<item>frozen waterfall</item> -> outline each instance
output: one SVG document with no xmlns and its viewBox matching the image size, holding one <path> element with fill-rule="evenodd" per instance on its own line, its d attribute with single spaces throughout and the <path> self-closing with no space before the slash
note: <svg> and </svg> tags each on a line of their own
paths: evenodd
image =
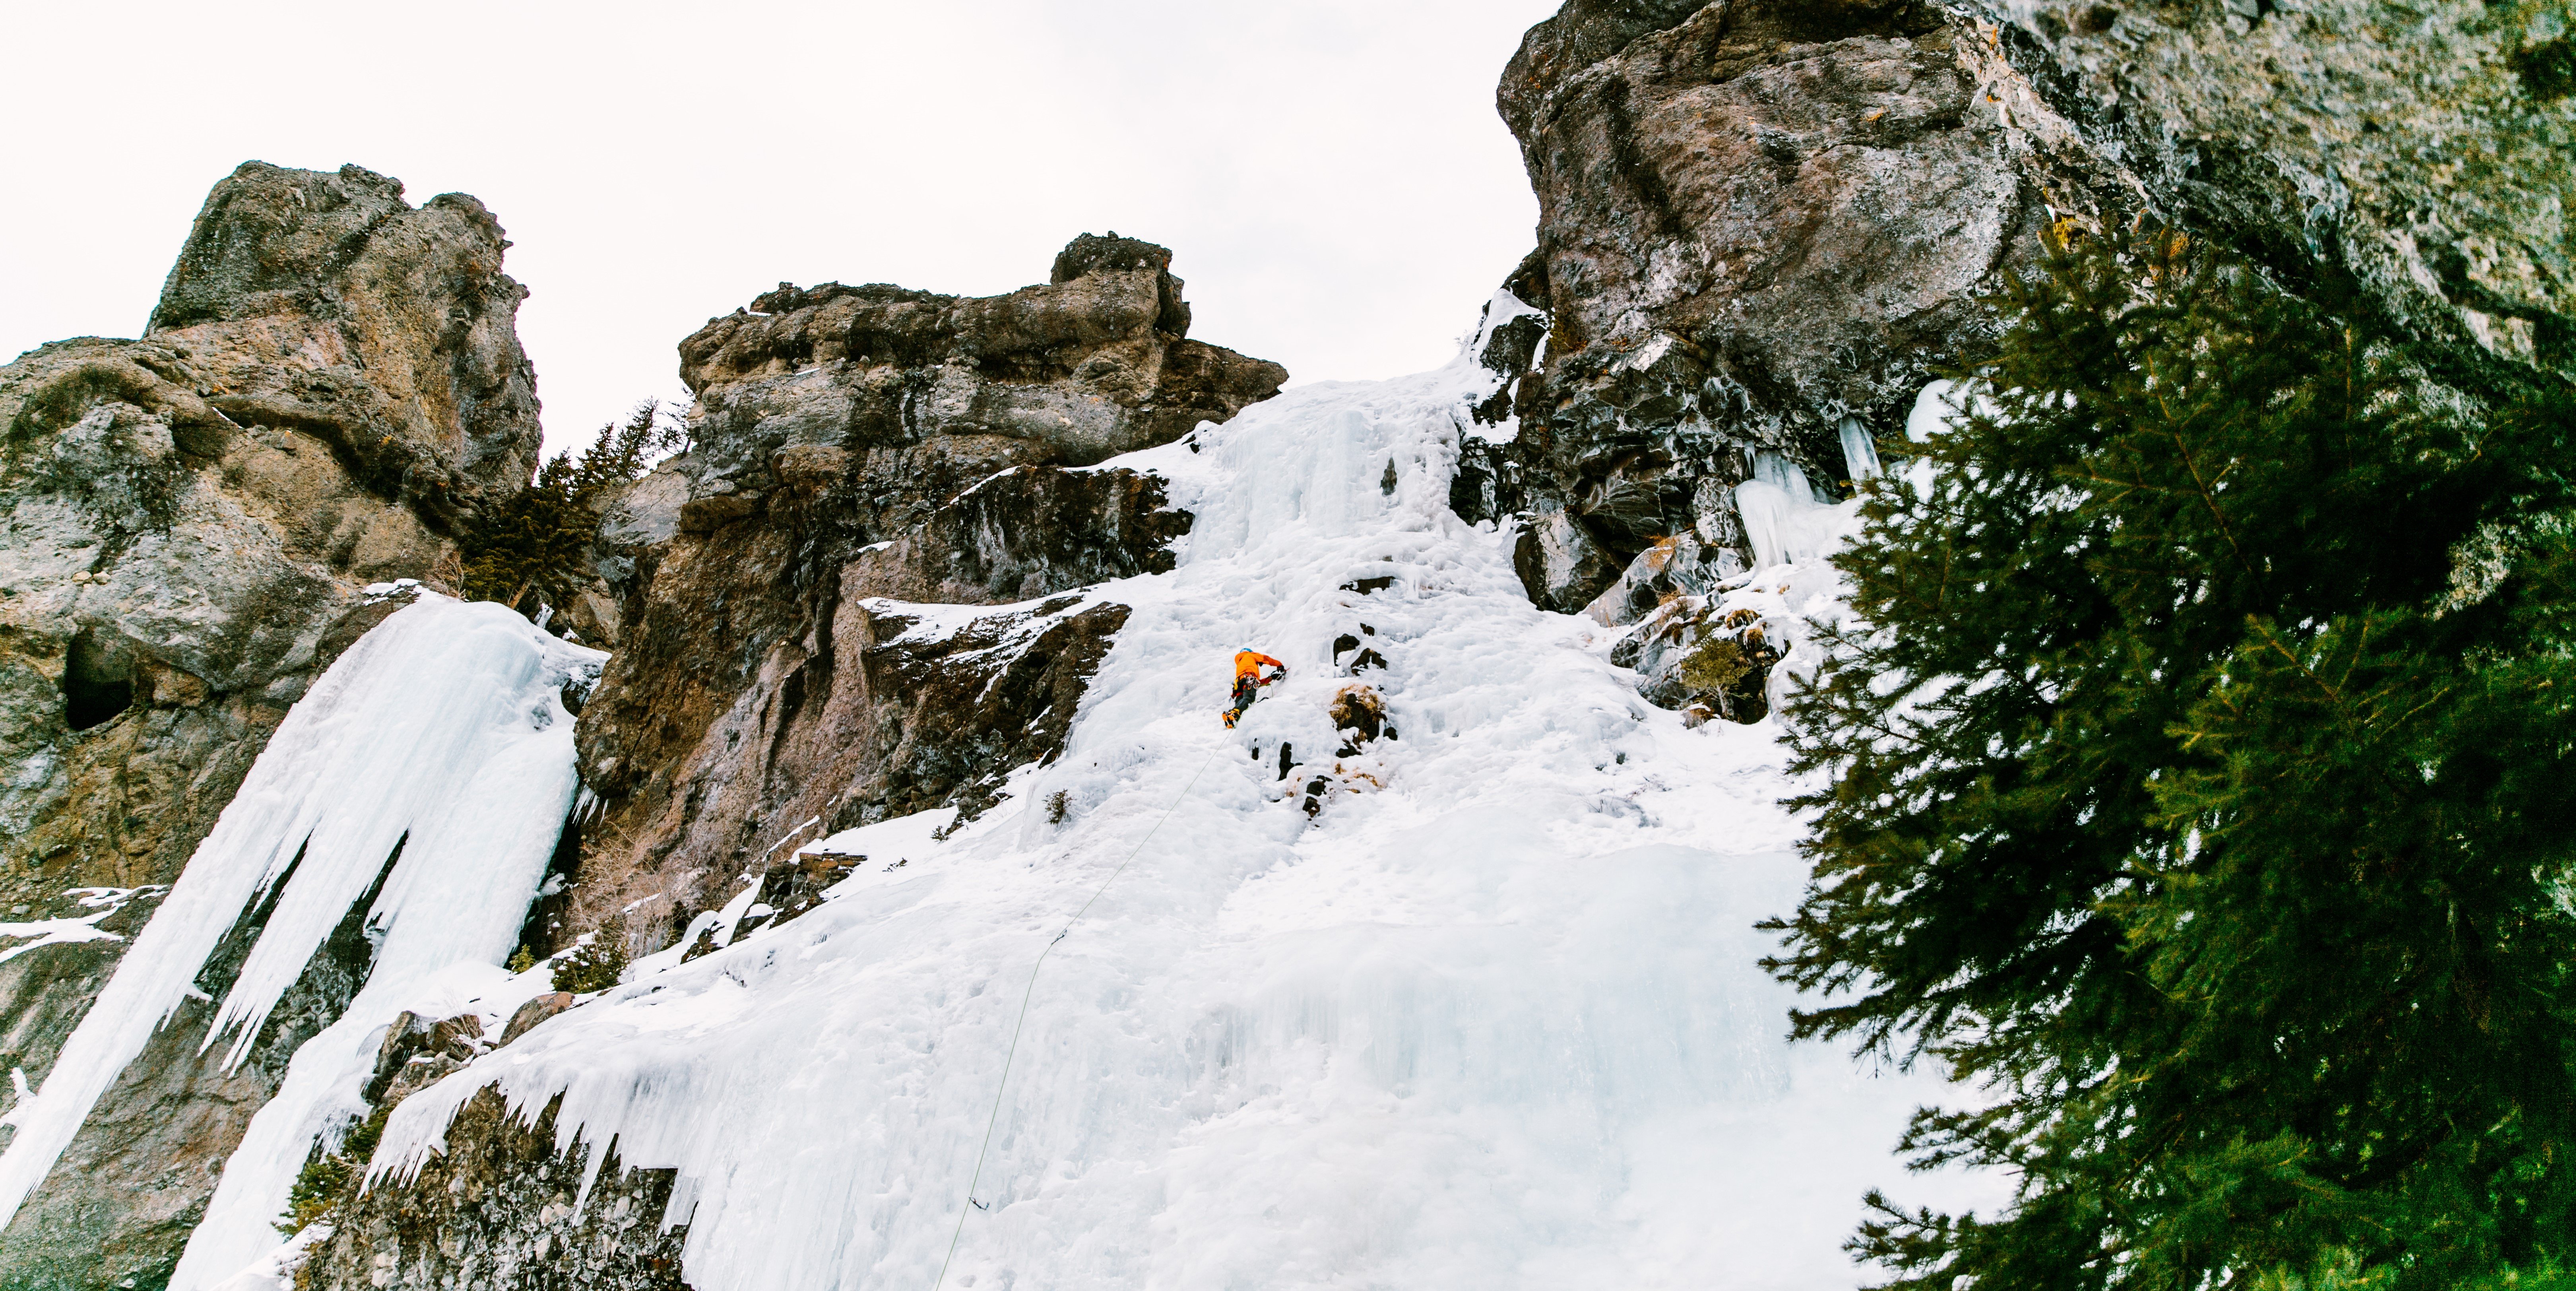
<svg viewBox="0 0 2576 1291">
<path fill-rule="evenodd" d="M 0 1225 L 49 1172 L 101 1095 L 188 994 L 202 965 L 244 913 L 284 883 L 236 979 L 217 1007 L 205 1044 L 229 1040 L 228 1063 L 244 1057 L 271 1010 L 356 902 L 385 880 L 366 921 L 379 946 L 368 984 L 343 1018 L 296 1053 L 283 1088 L 254 1121 L 171 1285 L 182 1288 L 225 1276 L 276 1244 L 272 1221 L 323 1120 L 356 1099 L 337 1077 L 409 994 L 459 967 L 498 973 L 548 859 L 575 788 L 571 720 L 558 694 L 567 683 L 595 678 L 604 655 L 555 640 L 497 604 L 465 604 L 424 592 L 351 645 L 284 719 L 216 824 L 74 1032 L 38 1091 L 10 1111 L 17 1134 L 0 1160 Z"/>
<path fill-rule="evenodd" d="M 561 1095 L 557 1134 L 677 1175 L 665 1224 L 687 1224 L 684 1275 L 702 1291 L 929 1288 L 962 1212 L 953 1288 L 1843 1287 L 1857 1278 L 1839 1248 L 1872 1184 L 1945 1206 L 1993 1198 L 1993 1179 L 1907 1176 L 1889 1153 L 1912 1106 L 1942 1092 L 1928 1077 L 1861 1074 L 1839 1050 L 1784 1043 L 1791 993 L 1759 971 L 1756 919 L 1792 908 L 1803 876 L 1776 727 L 1684 724 L 1641 700 L 1594 623 L 1533 608 L 1511 570 L 1511 531 L 1465 524 L 1445 504 L 1468 403 L 1491 392 L 1493 376 L 1467 361 L 1394 382 L 1304 385 L 1181 442 L 1115 461 L 1169 477 L 1172 503 L 1198 516 L 1174 570 L 1090 590 L 1134 610 L 1090 687 L 1060 760 L 1015 776 L 1012 800 L 943 840 L 911 817 L 832 840 L 875 860 L 813 912 L 682 964 L 675 952 L 639 962 L 626 983 L 400 1105 L 371 1169 L 378 1188 L 416 1168 L 475 1091 L 494 1085 L 525 1118 Z M 1327 703 L 1355 679 L 1378 688 L 1400 735 L 1336 763 Z M 1286 659 L 1294 671 L 1231 732 L 1219 726 L 1232 651 L 1247 644 Z M 1764 559 L 1812 558 L 1822 539 L 1786 528 L 1825 508 L 1774 469 L 1782 513 Z M 1030 966 L 1102 882 L 1132 857 L 1037 980 L 1008 1084 L 1000 1078 Z M 1332 784 L 1314 820 L 1276 770 L 1283 741 Z M 1388 665 L 1357 678 L 1336 675 L 1333 640 L 1363 630 Z M 1000 1119 L 972 1206 L 966 1194 L 998 1090 Z"/>
</svg>

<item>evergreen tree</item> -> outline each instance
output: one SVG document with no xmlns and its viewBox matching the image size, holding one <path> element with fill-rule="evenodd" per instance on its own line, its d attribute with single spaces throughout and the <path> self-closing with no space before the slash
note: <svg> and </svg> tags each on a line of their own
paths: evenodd
<svg viewBox="0 0 2576 1291">
<path fill-rule="evenodd" d="M 530 486 L 478 522 L 462 541 L 464 567 L 459 589 L 467 599 L 500 601 L 534 616 L 540 604 L 562 605 L 587 578 L 580 559 L 597 532 L 601 510 L 615 489 L 638 478 L 660 459 L 683 446 L 684 433 L 672 425 L 657 402 L 645 401 L 624 422 L 603 426 L 592 444 L 577 457 L 567 449 L 544 461 Z"/>
<path fill-rule="evenodd" d="M 1827 786 L 1794 804 L 1816 814 L 1812 881 L 1769 969 L 1823 998 L 1793 1028 L 1909 1062 L 1929 1054 L 1989 1095 L 1974 1110 L 1921 1110 L 1900 1145 L 1919 1169 L 1959 1160 L 2012 1173 L 2015 1201 L 1991 1218 L 1902 1211 L 1881 1196 L 1851 1248 L 1896 1270 L 1903 1289 L 2555 1286 L 2554 1261 L 2576 1258 L 2575 961 L 2576 701 L 2576 500 L 2566 483 L 2567 401 L 2557 392 L 2481 406 L 2432 384 L 2351 299 L 2291 296 L 2175 235 L 2057 249 L 2042 279 L 2010 290 L 1999 357 L 1967 374 L 1984 394 L 1973 416 L 1918 450 L 1929 463 L 1872 487 L 1863 535 L 1842 555 L 1860 625 L 1832 636 L 1833 658 L 1791 708 L 1798 765 Z"/>
</svg>

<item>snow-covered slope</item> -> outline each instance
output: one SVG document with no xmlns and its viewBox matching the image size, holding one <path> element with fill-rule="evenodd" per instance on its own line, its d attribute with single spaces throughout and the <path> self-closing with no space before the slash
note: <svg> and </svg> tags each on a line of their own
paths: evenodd
<svg viewBox="0 0 2576 1291">
<path fill-rule="evenodd" d="M 436 1149 L 452 1111 L 493 1080 L 527 1116 L 561 1093 L 560 1134 L 615 1145 L 626 1166 L 678 1171 L 669 1221 L 690 1223 L 684 1274 L 701 1291 L 933 1286 L 977 1287 L 1848 1287 L 1856 1275 L 1838 1248 L 1870 1183 L 1956 1202 L 1988 1182 L 1901 1179 L 1888 1151 L 1925 1078 L 1868 1077 L 1833 1050 L 1783 1043 L 1789 995 L 1753 966 L 1767 944 L 1749 925 L 1792 904 L 1800 875 L 1775 728 L 1684 724 L 1639 700 L 1590 621 L 1534 610 L 1514 580 L 1506 535 L 1465 525 L 1445 505 L 1464 409 L 1493 379 L 1464 358 L 1448 369 L 1387 383 L 1304 386 L 1178 443 L 1115 462 L 1163 472 L 1197 520 L 1174 573 L 1103 585 L 1091 594 L 1134 606 L 1057 763 L 1022 775 L 1011 802 L 942 842 L 908 819 L 833 840 L 872 859 L 819 910 L 687 963 L 656 956 L 606 998 L 572 1011 L 398 1107 L 375 1162 L 377 1187 Z M 1334 639 L 1360 636 L 1388 665 L 1357 678 L 1382 691 L 1397 734 L 1336 765 Z M 1281 656 L 1294 670 L 1233 732 L 1218 723 L 1239 645 Z M 1332 782 L 1312 820 L 1303 793 L 1317 775 Z"/>
</svg>

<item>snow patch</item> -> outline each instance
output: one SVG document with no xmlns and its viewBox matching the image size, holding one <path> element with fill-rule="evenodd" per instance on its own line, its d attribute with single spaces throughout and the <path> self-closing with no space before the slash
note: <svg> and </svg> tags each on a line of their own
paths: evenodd
<svg viewBox="0 0 2576 1291">
<path fill-rule="evenodd" d="M 77 888 L 66 890 L 80 905 L 94 913 L 55 919 L 19 922 L 0 922 L 0 938 L 30 938 L 34 939 L 0 951 L 0 964 L 47 945 L 70 944 L 103 940 L 122 940 L 121 936 L 95 926 L 135 898 L 168 890 L 158 884 L 133 888 Z"/>
</svg>

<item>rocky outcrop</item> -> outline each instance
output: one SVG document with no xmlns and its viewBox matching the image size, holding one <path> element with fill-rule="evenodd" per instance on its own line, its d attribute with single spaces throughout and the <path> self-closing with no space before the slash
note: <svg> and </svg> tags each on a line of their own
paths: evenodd
<svg viewBox="0 0 2576 1291">
<path fill-rule="evenodd" d="M 328 174 L 247 163 L 211 191 L 141 340 L 82 338 L 41 347 L 0 368 L 0 896 L 18 924 L 88 917 L 97 891 L 171 884 L 291 705 L 337 654 L 397 604 L 369 604 L 367 583 L 433 574 L 461 517 L 524 484 L 538 444 L 533 378 L 511 327 L 522 290 L 501 272 L 502 231 L 476 200 L 453 194 L 410 208 L 397 181 L 350 166 Z M 0 1283 L 27 1287 L 153 1285 L 166 1274 L 222 1162 L 299 1042 L 337 1014 L 367 962 L 364 939 L 321 955 L 243 1067 L 227 1073 L 197 1053 L 208 1011 L 191 1001 L 110 1091 L 54 1172 L 0 1235 Z M 39 1084 L 126 943 L 99 939 L 46 945 L 0 963 L 0 1062 Z M 146 890 L 96 928 L 128 935 L 154 900 Z M 230 980 L 221 955 L 199 987 L 218 997 Z"/>
<path fill-rule="evenodd" d="M 323 440 L 354 479 L 435 519 L 508 498 L 527 486 L 541 440 L 533 368 L 515 337 L 515 314 L 527 290 L 501 271 L 507 241 L 492 214 L 472 196 L 445 193 L 414 209 L 403 201 L 400 181 L 349 165 L 329 174 L 244 164 L 208 195 L 147 326 L 147 339 L 203 353 L 214 368 L 209 403 L 237 424 L 285 428 Z"/>
<path fill-rule="evenodd" d="M 1511 279 L 1515 296 L 1547 312 L 1547 344 L 1513 398 L 1531 512 L 1519 563 L 1535 600 L 1556 610 L 1580 609 L 1655 540 L 1691 530 L 1710 542 L 1739 546 L 1729 489 L 1749 475 L 1751 449 L 1779 452 L 1825 481 L 1843 476 L 1839 434 L 1846 419 L 1892 435 L 1934 367 L 1973 349 L 1990 324 L 1977 299 L 2030 250 L 2051 209 L 2040 174 L 1960 58 L 1965 32 L 1936 7 L 1910 1 L 1825 5 L 1790 0 L 1649 4 L 1578 0 L 1528 34 L 1498 94 L 1540 199 L 1539 251 Z"/>
<path fill-rule="evenodd" d="M 1059 752 L 1086 685 L 1130 611 L 1094 585 L 1174 566 L 1168 547 L 1192 519 L 1168 507 L 1161 478 L 1095 464 L 1116 452 L 1173 439 L 1277 390 L 1282 369 L 1184 338 L 1189 316 L 1165 249 L 1130 239 L 1082 237 L 1059 256 L 1050 285 L 977 300 L 886 287 L 782 289 L 682 342 L 683 373 L 698 395 L 688 451 L 636 483 L 607 510 L 594 553 L 621 645 L 579 721 L 580 758 L 595 805 L 583 818 L 569 888 L 530 925 L 531 947 L 543 953 L 593 931 L 649 953 L 760 875 L 758 902 L 729 935 L 803 915 L 859 857 L 797 856 L 780 845 L 840 828 L 950 806 L 966 819 L 994 804 L 1008 772 Z M 610 1144 L 597 1190 L 577 1215 L 570 1204 L 591 1146 L 555 1153 L 553 1111 L 523 1125 L 488 1088 L 468 1102 L 416 1179 L 390 1179 L 344 1205 L 301 1274 L 313 1287 L 677 1287 L 684 1225 L 660 1229 L 670 1174 L 623 1171 Z M 444 1074 L 471 1057 L 461 1039 L 414 1026 L 388 1042 L 384 1106 L 421 1077 Z M 532 1000 L 500 1033 L 504 1046 L 580 997 Z M 1353 719 L 1375 737 L 1382 707 Z"/>
<path fill-rule="evenodd" d="M 579 727 L 585 777 L 601 804 L 584 826 L 579 873 L 539 942 L 614 923 L 641 953 L 667 944 L 698 912 L 722 903 L 780 838 L 810 819 L 826 830 L 948 805 L 971 815 L 989 804 L 1009 768 L 1051 757 L 1126 608 L 1075 589 L 1172 566 L 1166 546 L 1189 527 L 1152 475 L 1092 465 L 1116 453 L 1169 440 L 1276 392 L 1284 370 L 1186 337 L 1189 316 L 1166 249 L 1132 239 L 1084 235 L 1059 255 L 1049 283 L 990 298 L 958 298 L 888 286 L 779 288 L 681 342 L 682 375 L 698 396 L 689 451 L 638 483 L 608 512 L 599 543 L 599 571 L 616 593 L 622 645 Z"/>
<path fill-rule="evenodd" d="M 780 287 L 681 342 L 681 378 L 699 398 L 700 465 L 739 496 L 779 484 L 768 459 L 788 446 L 872 447 L 959 436 L 998 436 L 1021 442 L 1049 462 L 1080 465 L 1178 438 L 1203 420 L 1220 420 L 1275 391 L 1287 376 L 1279 366 L 1185 338 L 1190 314 L 1161 247 L 1113 235 L 1080 237 L 1059 255 L 1049 284 L 987 298 L 956 298 L 885 285 Z"/>
<path fill-rule="evenodd" d="M 1526 36 L 1497 93 L 1542 204 L 1537 250 L 1509 287 L 1547 317 L 1547 343 L 1530 361 L 1488 350 L 1516 379 L 1510 404 L 1478 410 L 1488 424 L 1517 418 L 1507 446 L 1462 453 L 1462 515 L 1524 515 L 1521 569 L 1534 601 L 1569 612 L 1589 602 L 1658 538 L 1683 533 L 1742 549 L 1728 496 L 1754 449 L 1777 452 L 1832 489 L 1846 478 L 1839 438 L 1850 427 L 1891 443 L 1915 394 L 1938 368 L 1976 357 L 1990 324 L 1977 300 L 2036 254 L 2042 229 L 2109 231 L 2141 216 L 2172 222 L 2250 257 L 2292 290 L 2347 283 L 2415 339 L 2426 362 L 2462 388 L 2507 388 L 2576 374 L 2568 226 L 2576 81 L 2563 15 L 2545 5 L 2452 3 L 2401 8 L 2379 0 L 2204 0 L 2149 6 L 2063 0 L 1942 8 L 1909 0 L 1574 0 Z"/>
</svg>

